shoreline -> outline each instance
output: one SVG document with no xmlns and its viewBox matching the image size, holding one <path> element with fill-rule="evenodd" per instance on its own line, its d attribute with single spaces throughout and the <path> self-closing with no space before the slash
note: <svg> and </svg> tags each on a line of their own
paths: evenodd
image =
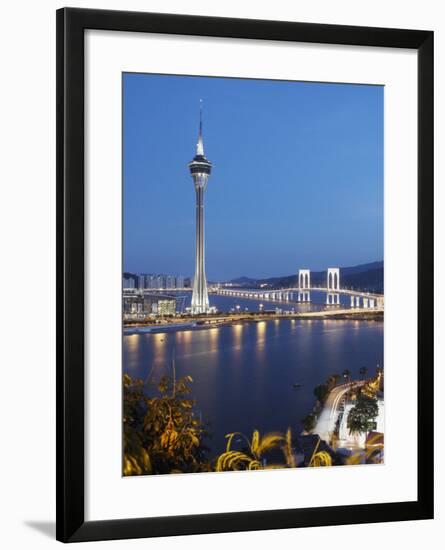
<svg viewBox="0 0 445 550">
<path fill-rule="evenodd" d="M 384 322 L 384 314 L 383 310 L 352 310 L 339 309 L 337 310 L 326 310 L 313 312 L 273 314 L 254 314 L 246 315 L 242 314 L 238 316 L 230 315 L 222 315 L 218 317 L 202 317 L 177 319 L 173 318 L 164 323 L 145 322 L 141 321 L 127 322 L 123 322 L 123 329 L 124 335 L 137 334 L 154 334 L 194 330 L 205 330 L 238 324 L 266 322 L 278 320 L 294 320 L 311 321 L 315 320 L 322 321 L 326 320 L 335 321 L 351 321 Z"/>
</svg>

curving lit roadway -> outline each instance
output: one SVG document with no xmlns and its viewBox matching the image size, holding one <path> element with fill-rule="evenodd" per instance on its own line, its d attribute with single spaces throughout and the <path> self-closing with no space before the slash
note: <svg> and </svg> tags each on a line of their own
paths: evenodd
<svg viewBox="0 0 445 550">
<path fill-rule="evenodd" d="M 319 417 L 315 427 L 312 433 L 316 434 L 327 443 L 329 443 L 337 421 L 339 413 L 339 409 L 343 398 L 350 389 L 358 388 L 366 384 L 366 380 L 362 381 L 356 381 L 340 385 L 332 389 L 325 403 L 322 411 Z"/>
</svg>

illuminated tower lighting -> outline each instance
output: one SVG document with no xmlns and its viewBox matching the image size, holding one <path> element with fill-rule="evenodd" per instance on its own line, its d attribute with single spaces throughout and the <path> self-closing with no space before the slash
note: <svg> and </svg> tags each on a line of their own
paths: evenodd
<svg viewBox="0 0 445 550">
<path fill-rule="evenodd" d="M 191 306 L 191 310 L 192 314 L 200 314 L 210 312 L 206 277 L 205 272 L 205 251 L 204 228 L 204 195 L 211 170 L 212 164 L 205 158 L 202 134 L 202 99 L 200 102 L 200 115 L 198 140 L 196 148 L 196 155 L 188 165 L 194 184 L 196 196 L 196 254 L 195 273 Z"/>
</svg>

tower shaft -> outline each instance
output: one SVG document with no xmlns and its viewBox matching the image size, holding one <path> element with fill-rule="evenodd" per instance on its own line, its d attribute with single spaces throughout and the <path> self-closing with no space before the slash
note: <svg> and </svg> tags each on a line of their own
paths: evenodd
<svg viewBox="0 0 445 550">
<path fill-rule="evenodd" d="M 199 133 L 195 156 L 192 161 L 188 164 L 194 183 L 196 198 L 196 248 L 195 271 L 191 308 L 192 314 L 199 314 L 208 313 L 210 309 L 209 304 L 207 285 L 205 270 L 205 242 L 204 219 L 204 196 L 212 166 L 205 156 L 202 135 L 202 108 L 200 114 L 200 118 Z"/>
<path fill-rule="evenodd" d="M 196 314 L 208 312 L 209 307 L 209 303 L 207 285 L 205 270 L 205 248 L 204 225 L 204 195 L 207 182 L 207 175 L 198 175 L 195 178 L 196 206 L 196 249 L 195 272 L 192 300 L 192 313 Z"/>
</svg>

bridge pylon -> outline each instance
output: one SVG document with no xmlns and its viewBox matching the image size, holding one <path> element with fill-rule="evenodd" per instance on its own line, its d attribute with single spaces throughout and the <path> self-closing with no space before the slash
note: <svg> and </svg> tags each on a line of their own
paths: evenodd
<svg viewBox="0 0 445 550">
<path fill-rule="evenodd" d="M 310 292 L 310 269 L 299 269 L 298 274 L 298 302 L 306 302 L 306 303 L 311 301 Z"/>
<path fill-rule="evenodd" d="M 327 273 L 327 284 L 326 305 L 340 305 L 340 297 L 339 293 L 340 289 L 340 268 L 328 268 Z"/>
</svg>

